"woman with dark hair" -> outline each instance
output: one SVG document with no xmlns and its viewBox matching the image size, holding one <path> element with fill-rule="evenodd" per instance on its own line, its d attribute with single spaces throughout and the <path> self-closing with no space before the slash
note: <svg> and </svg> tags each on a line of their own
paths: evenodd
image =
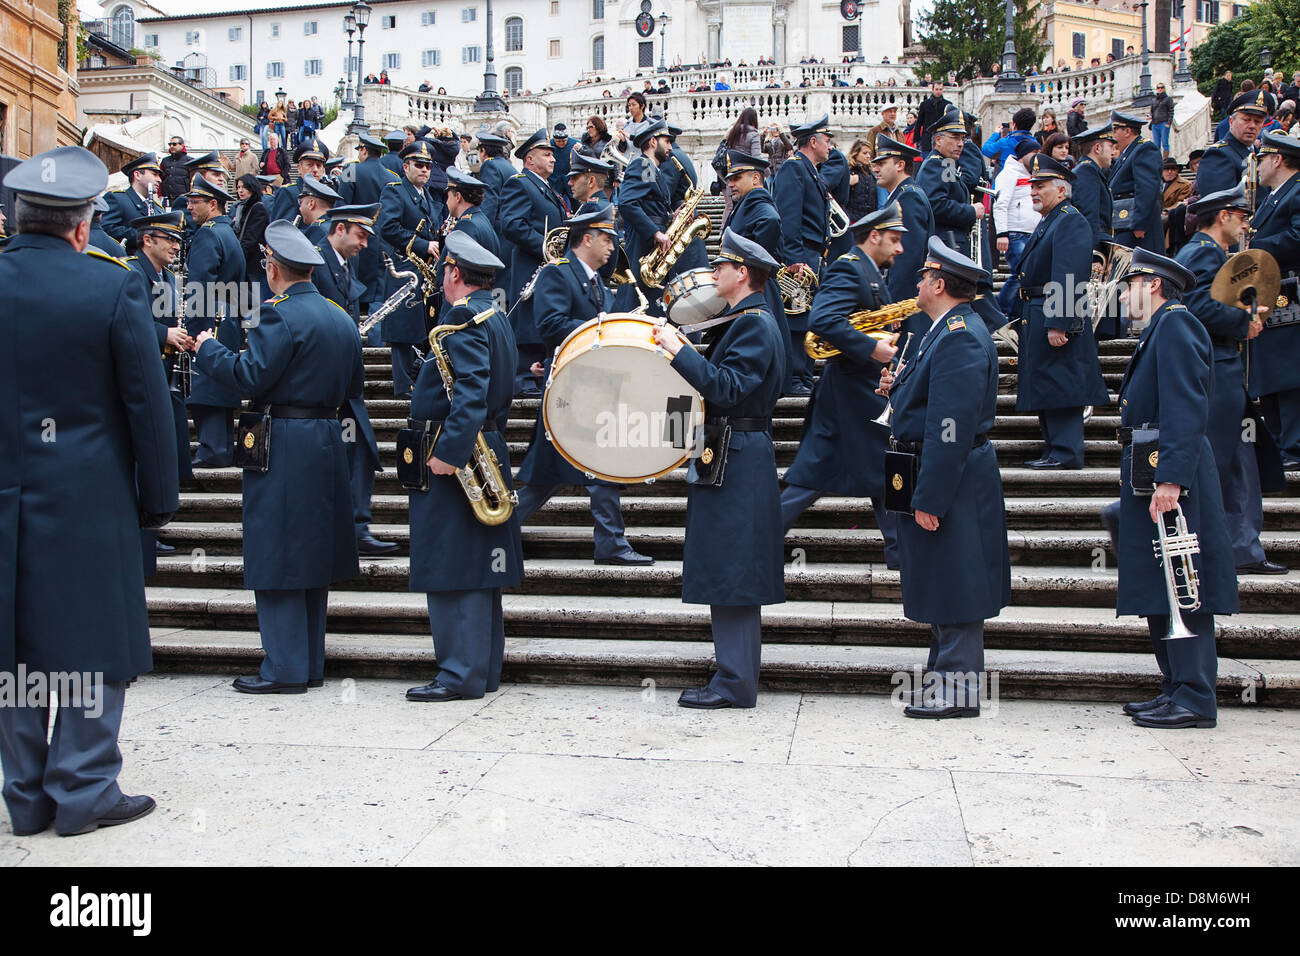
<svg viewBox="0 0 1300 956">
<path fill-rule="evenodd" d="M 581 148 L 588 154 L 599 157 L 612 140 L 607 125 L 601 116 L 591 115 L 587 121 L 585 131 L 580 140 Z"/>
<path fill-rule="evenodd" d="M 1042 143 L 1042 153 L 1072 166 L 1075 161 L 1070 152 L 1070 139 L 1065 133 L 1058 131 L 1046 137 Z"/>
<path fill-rule="evenodd" d="M 755 156 L 762 156 L 761 136 L 758 128 L 758 116 L 755 108 L 747 107 L 741 112 L 725 138 L 726 147 L 730 150 L 736 150 Z M 731 190 L 723 188 L 724 208 L 723 222 L 729 216 L 733 202 Z"/>
<path fill-rule="evenodd" d="M 260 135 L 261 144 L 261 148 L 264 152 L 267 147 L 267 134 L 270 123 L 270 108 L 268 102 L 264 100 L 260 103 L 256 118 L 254 131 Z"/>
<path fill-rule="evenodd" d="M 237 200 L 230 213 L 232 227 L 243 251 L 245 263 L 245 281 L 263 283 L 265 279 L 265 273 L 261 264 L 262 254 L 260 247 L 263 241 L 265 230 L 269 222 L 269 214 L 266 204 L 262 200 L 262 185 L 255 174 L 246 174 L 236 181 L 235 188 Z"/>
</svg>

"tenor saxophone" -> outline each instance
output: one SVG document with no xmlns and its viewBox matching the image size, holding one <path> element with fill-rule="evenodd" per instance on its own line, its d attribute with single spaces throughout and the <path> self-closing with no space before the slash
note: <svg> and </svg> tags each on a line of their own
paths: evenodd
<svg viewBox="0 0 1300 956">
<path fill-rule="evenodd" d="M 891 338 L 892 334 L 885 331 L 888 327 L 911 316 L 919 310 L 917 297 L 888 305 L 879 309 L 854 312 L 847 317 L 849 322 L 857 331 L 874 338 Z M 815 359 L 826 359 L 842 354 L 840 350 L 810 330 L 805 337 L 805 350 L 809 357 Z"/>
<path fill-rule="evenodd" d="M 696 216 L 696 209 L 706 191 L 698 186 L 692 186 L 686 192 L 684 200 L 665 231 L 670 243 L 666 251 L 656 244 L 639 262 L 641 282 L 650 288 L 662 288 L 668 273 L 692 241 L 697 237 L 703 240 L 708 238 L 711 228 L 708 216 L 703 214 Z M 682 170 L 680 162 L 674 157 L 669 158 Z"/>
<path fill-rule="evenodd" d="M 508 521 L 517 502 L 517 494 L 507 488 L 499 460 L 479 430 L 469 463 L 456 469 L 456 475 L 468 499 L 475 518 L 486 526 L 498 526 Z M 454 369 L 442 342 L 445 337 L 473 325 L 478 325 L 492 316 L 495 310 L 490 308 L 477 314 L 469 321 L 456 325 L 446 324 L 435 327 L 429 335 L 430 353 L 434 359 L 447 396 L 451 400 L 455 384 Z"/>
</svg>

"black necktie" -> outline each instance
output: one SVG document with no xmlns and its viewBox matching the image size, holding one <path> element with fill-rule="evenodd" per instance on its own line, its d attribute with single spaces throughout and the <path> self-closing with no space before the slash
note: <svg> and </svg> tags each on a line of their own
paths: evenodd
<svg viewBox="0 0 1300 956">
<path fill-rule="evenodd" d="M 598 276 L 594 274 L 590 279 L 588 285 L 588 291 L 593 303 L 599 307 L 603 307 L 603 296 Z"/>
<path fill-rule="evenodd" d="M 342 262 L 342 266 L 344 282 L 343 292 L 345 297 L 350 296 L 350 291 L 351 277 L 349 265 L 346 260 Z"/>
</svg>

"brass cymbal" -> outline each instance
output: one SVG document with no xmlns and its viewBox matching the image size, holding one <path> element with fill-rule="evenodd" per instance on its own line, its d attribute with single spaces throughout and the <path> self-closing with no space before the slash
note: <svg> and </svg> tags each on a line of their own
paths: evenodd
<svg viewBox="0 0 1300 956">
<path fill-rule="evenodd" d="M 1281 285 L 1280 269 L 1274 257 L 1265 250 L 1247 249 L 1230 257 L 1217 273 L 1211 286 L 1211 295 L 1215 300 L 1230 306 L 1249 309 L 1252 300 L 1258 305 L 1271 307 L 1276 301 Z"/>
</svg>

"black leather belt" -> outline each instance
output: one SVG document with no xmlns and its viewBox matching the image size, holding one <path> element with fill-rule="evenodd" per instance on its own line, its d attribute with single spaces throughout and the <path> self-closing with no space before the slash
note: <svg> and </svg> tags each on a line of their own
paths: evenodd
<svg viewBox="0 0 1300 956">
<path fill-rule="evenodd" d="M 922 451 L 923 442 L 909 442 L 896 439 L 890 436 L 890 447 L 892 451 L 911 454 L 918 454 Z M 975 437 L 971 447 L 976 449 L 987 443 L 988 439 L 987 434 L 982 434 Z"/>
<path fill-rule="evenodd" d="M 270 408 L 272 417 L 286 419 L 337 419 L 338 407 L 318 407 L 272 404 Z"/>
<path fill-rule="evenodd" d="M 1020 300 L 1028 301 L 1037 298 L 1046 297 L 1045 286 L 1023 287 L 1018 290 Z"/>
<path fill-rule="evenodd" d="M 771 428 L 772 420 L 768 418 L 731 417 L 710 417 L 705 419 L 707 424 L 716 425 L 728 424 L 734 432 L 756 432 L 767 431 Z"/>
<path fill-rule="evenodd" d="M 411 429 L 422 429 L 430 433 L 434 432 L 444 424 L 444 420 L 420 420 L 407 418 L 407 427 Z M 492 420 L 487 422 L 482 425 L 480 430 L 486 432 L 497 431 L 498 427 L 496 421 Z"/>
<path fill-rule="evenodd" d="M 1112 197 L 1113 200 L 1119 200 L 1133 198 L 1135 197 L 1135 193 L 1128 193 L 1124 194 L 1113 194 Z"/>
<path fill-rule="evenodd" d="M 1134 428 L 1127 426 L 1123 426 L 1117 429 L 1117 439 L 1121 446 L 1127 446 L 1132 444 Z M 1158 423 L 1149 423 L 1138 427 L 1142 430 L 1159 430 Z"/>
</svg>

